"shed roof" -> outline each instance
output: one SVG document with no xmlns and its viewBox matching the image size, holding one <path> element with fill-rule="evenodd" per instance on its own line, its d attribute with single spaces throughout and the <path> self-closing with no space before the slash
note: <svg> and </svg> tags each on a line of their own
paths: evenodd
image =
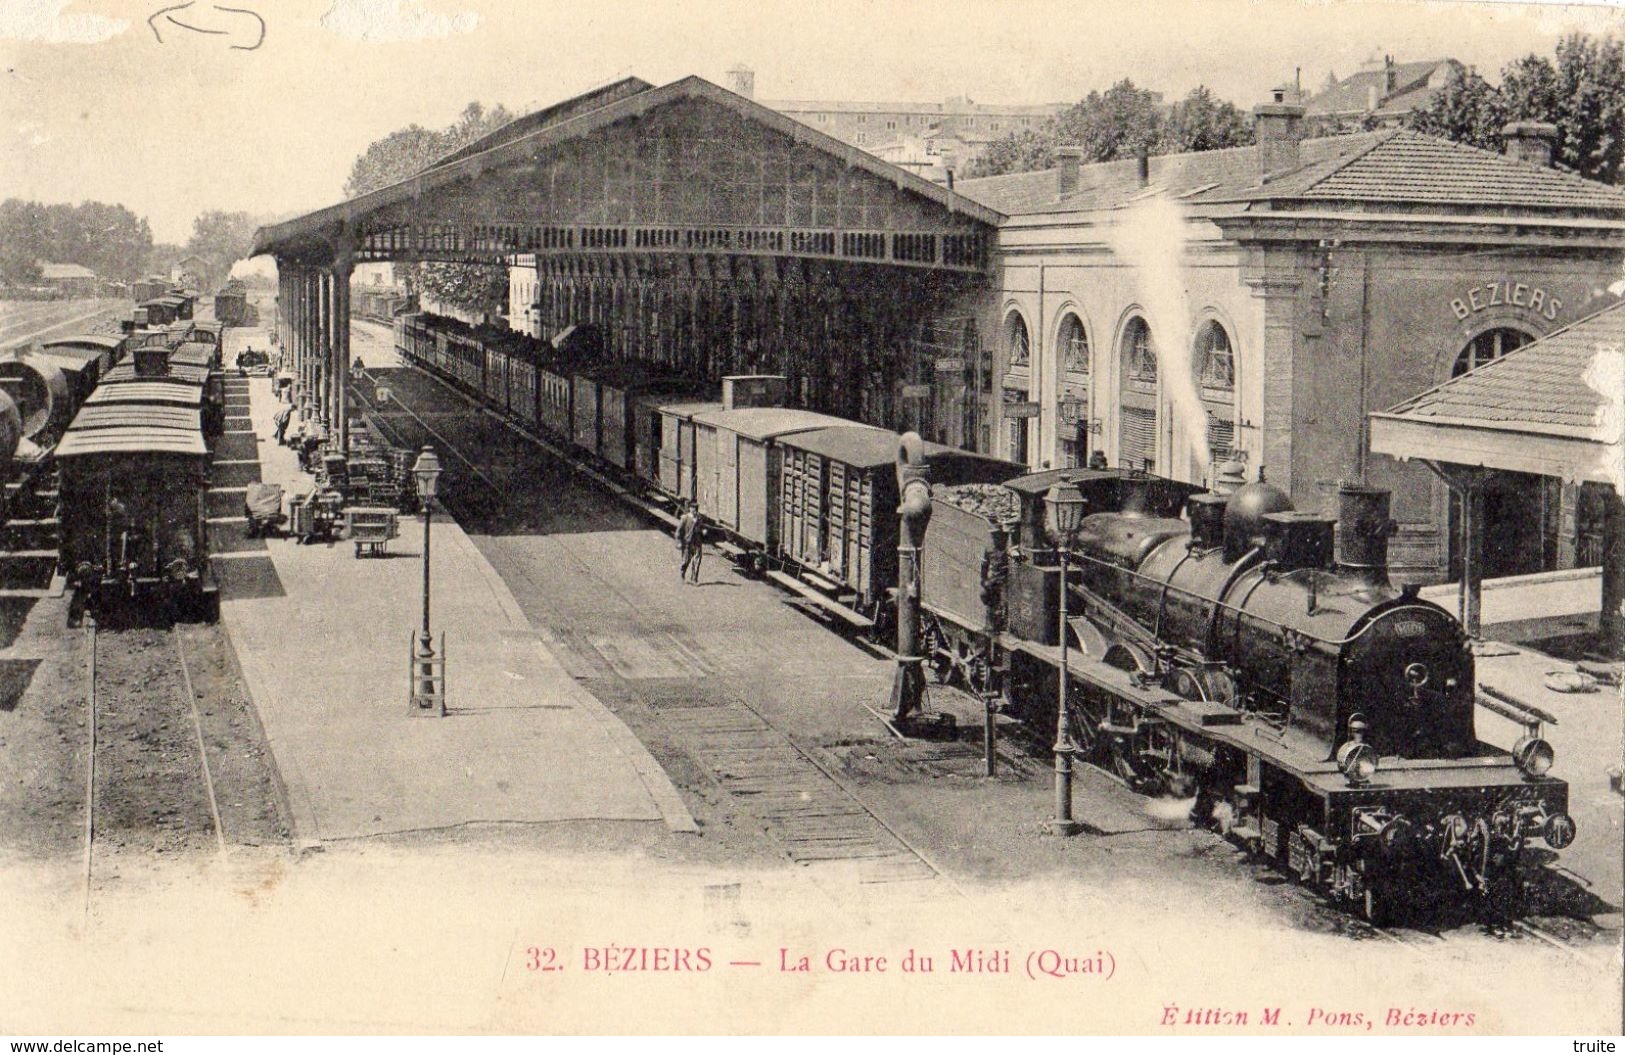
<svg viewBox="0 0 1625 1055">
<path fill-rule="evenodd" d="M 287 221 L 259 229 L 252 252 L 258 254 L 298 248 L 302 239 L 323 240 L 334 225 L 351 224 L 381 209 L 461 180 L 475 178 L 491 167 L 528 161 L 537 151 L 557 149 L 620 121 L 638 118 L 655 109 L 688 99 L 704 99 L 836 157 L 848 166 L 875 174 L 902 190 L 928 199 L 950 211 L 990 224 L 998 223 L 999 215 L 978 202 L 886 162 L 865 151 L 816 130 L 803 123 L 694 75 L 654 88 L 629 90 L 641 82 L 632 77 L 623 82 L 629 92 L 619 97 L 585 94 L 538 113 L 558 113 L 557 119 L 531 124 L 523 117 L 481 141 L 492 144 L 476 153 L 459 152 L 403 181 Z"/>
<path fill-rule="evenodd" d="M 1377 453 L 1581 479 L 1613 479 L 1604 463 L 1619 465 L 1625 425 L 1625 301 L 1618 301 L 1598 312 L 1371 417 L 1371 448 Z"/>
<path fill-rule="evenodd" d="M 88 268 L 76 264 L 48 263 L 41 264 L 42 277 L 46 280 L 97 279 L 96 273 Z"/>
</svg>

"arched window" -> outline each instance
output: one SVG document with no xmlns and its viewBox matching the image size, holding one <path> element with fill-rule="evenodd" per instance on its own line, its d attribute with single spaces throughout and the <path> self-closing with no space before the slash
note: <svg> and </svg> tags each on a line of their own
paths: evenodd
<svg viewBox="0 0 1625 1055">
<path fill-rule="evenodd" d="M 1074 314 L 1069 313 L 1062 322 L 1059 334 L 1059 342 L 1064 372 L 1087 375 L 1090 371 L 1090 353 L 1087 336 L 1080 319 Z"/>
<path fill-rule="evenodd" d="M 1205 388 L 1233 390 L 1235 383 L 1234 353 L 1227 333 L 1223 327 L 1214 321 L 1209 321 L 1199 330 L 1195 350 L 1199 384 Z"/>
<path fill-rule="evenodd" d="M 1011 367 L 1028 365 L 1030 361 L 1030 347 L 1027 328 L 1025 322 L 1017 312 L 1012 311 L 1008 317 L 1006 326 L 1009 357 L 1008 361 Z"/>
<path fill-rule="evenodd" d="M 1459 376 L 1533 340 L 1529 334 L 1513 328 L 1497 328 L 1481 333 L 1470 342 L 1459 355 L 1452 369 L 1452 377 Z"/>
<path fill-rule="evenodd" d="M 1122 352 L 1125 375 L 1136 380 L 1155 381 L 1157 377 L 1156 357 L 1149 327 L 1143 318 L 1136 316 L 1130 320 L 1125 328 L 1122 340 Z"/>
</svg>

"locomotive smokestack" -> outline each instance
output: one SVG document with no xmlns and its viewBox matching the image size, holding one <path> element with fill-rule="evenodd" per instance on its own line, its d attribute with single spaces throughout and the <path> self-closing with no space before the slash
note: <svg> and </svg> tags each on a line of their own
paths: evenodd
<svg viewBox="0 0 1625 1055">
<path fill-rule="evenodd" d="M 1375 585 L 1388 585 L 1388 539 L 1397 526 L 1390 516 L 1390 492 L 1385 489 L 1353 484 L 1342 484 L 1339 489 L 1339 516 L 1337 530 L 1338 563 L 1341 570 Z"/>
</svg>

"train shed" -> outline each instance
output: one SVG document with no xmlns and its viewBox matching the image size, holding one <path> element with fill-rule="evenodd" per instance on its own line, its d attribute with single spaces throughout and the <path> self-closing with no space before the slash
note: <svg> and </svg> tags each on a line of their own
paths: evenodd
<svg viewBox="0 0 1625 1055">
<path fill-rule="evenodd" d="M 1461 548 L 1465 556 L 1461 604 L 1463 624 L 1477 637 L 1486 529 L 1485 484 L 1495 470 L 1525 473 L 1579 484 L 1601 523 L 1602 596 L 1600 626 L 1604 649 L 1614 659 L 1625 658 L 1625 506 L 1620 493 L 1625 484 L 1625 301 L 1611 306 L 1369 418 L 1372 451 L 1423 463 L 1444 480 L 1463 504 Z"/>
<path fill-rule="evenodd" d="M 653 363 L 666 373 L 712 382 L 727 374 L 780 373 L 789 377 L 794 403 L 878 425 L 916 428 L 952 444 L 975 437 L 981 332 L 994 289 L 992 253 L 999 213 L 695 76 L 659 87 L 630 77 L 528 115 L 399 183 L 259 231 L 255 249 L 278 260 L 282 333 L 290 334 L 299 397 L 344 435 L 346 361 L 350 277 L 356 263 L 388 261 L 480 263 L 536 269 L 536 311 L 546 334 L 589 323 L 602 333 L 605 359 Z"/>
</svg>

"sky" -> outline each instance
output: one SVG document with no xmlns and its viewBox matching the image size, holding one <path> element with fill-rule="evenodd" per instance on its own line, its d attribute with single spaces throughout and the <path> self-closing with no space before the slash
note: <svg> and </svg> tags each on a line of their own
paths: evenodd
<svg viewBox="0 0 1625 1055">
<path fill-rule="evenodd" d="M 693 73 L 720 83 L 735 62 L 754 68 L 758 98 L 939 100 L 962 93 L 982 102 L 1070 102 L 1125 77 L 1174 98 L 1200 83 L 1247 109 L 1300 69 L 1307 89 L 1385 53 L 1403 61 L 1452 56 L 1493 76 L 1507 60 L 1532 51 L 1548 55 L 1563 32 L 1625 30 L 1623 0 L 1588 6 L 1491 3 L 1290 3 L 1271 0 L 978 0 L 643 0 L 191 0 L 0 0 L 0 197 L 120 202 L 150 220 L 157 241 L 184 241 L 198 212 L 223 208 L 283 217 L 338 201 L 352 162 L 368 143 L 406 125 L 445 126 L 473 99 L 523 112 L 632 73 L 658 85 Z"/>
</svg>

